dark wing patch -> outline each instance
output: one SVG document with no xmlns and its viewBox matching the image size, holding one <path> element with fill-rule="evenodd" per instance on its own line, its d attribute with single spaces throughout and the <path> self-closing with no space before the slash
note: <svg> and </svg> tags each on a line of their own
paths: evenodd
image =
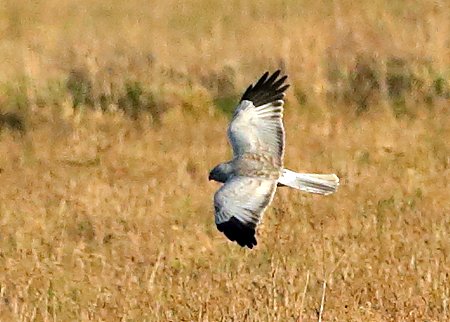
<svg viewBox="0 0 450 322">
<path fill-rule="evenodd" d="M 217 225 L 218 230 L 224 233 L 226 237 L 232 241 L 236 241 L 242 248 L 246 246 L 251 249 L 258 244 L 255 237 L 255 230 L 256 226 L 252 223 L 244 223 L 239 220 L 233 216 L 228 221 L 218 224 Z"/>
<path fill-rule="evenodd" d="M 244 93 L 240 101 L 246 100 L 251 101 L 255 107 L 256 107 L 284 99 L 284 91 L 290 86 L 289 84 L 282 86 L 286 79 L 287 79 L 287 75 L 283 76 L 277 80 L 277 79 L 281 72 L 282 71 L 278 70 L 269 77 L 269 72 L 267 72 L 259 79 L 255 85 L 250 85 Z"/>
</svg>

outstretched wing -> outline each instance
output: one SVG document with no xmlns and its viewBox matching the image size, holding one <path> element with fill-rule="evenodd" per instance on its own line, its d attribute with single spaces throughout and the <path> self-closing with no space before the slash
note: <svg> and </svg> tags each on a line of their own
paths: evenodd
<svg viewBox="0 0 450 322">
<path fill-rule="evenodd" d="M 264 211 L 271 201 L 275 192 L 277 183 L 273 180 L 261 178 L 237 176 L 227 181 L 216 193 L 214 197 L 215 217 L 215 222 L 218 230 L 224 233 L 229 240 L 235 241 L 242 247 L 246 246 L 250 248 L 257 244 L 255 236 L 255 230 L 257 225 L 262 217 Z"/>
<path fill-rule="evenodd" d="M 281 166 L 284 152 L 284 130 L 282 120 L 285 91 L 290 85 L 283 85 L 288 76 L 279 77 L 280 69 L 269 77 L 268 71 L 261 77 L 255 85 L 250 85 L 244 93 L 238 106 L 228 129 L 228 135 L 235 156 L 239 156 L 245 153 L 266 153 L 278 160 Z"/>
</svg>

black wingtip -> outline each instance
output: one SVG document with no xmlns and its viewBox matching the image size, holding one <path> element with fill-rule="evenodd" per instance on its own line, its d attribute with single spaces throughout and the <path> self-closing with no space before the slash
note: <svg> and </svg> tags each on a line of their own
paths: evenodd
<svg viewBox="0 0 450 322">
<path fill-rule="evenodd" d="M 289 84 L 283 85 L 287 78 L 287 74 L 278 79 L 282 70 L 278 69 L 271 76 L 268 71 L 264 73 L 256 83 L 255 85 L 251 85 L 247 88 L 242 97 L 240 101 L 246 100 L 251 101 L 256 107 L 259 106 L 270 103 L 283 98 L 283 92 L 290 86 Z"/>
<path fill-rule="evenodd" d="M 217 224 L 218 230 L 224 233 L 227 238 L 232 241 L 236 241 L 241 247 L 247 247 L 251 249 L 258 244 L 255 237 L 255 225 L 250 223 L 243 223 L 236 218 L 232 216 L 228 221 L 223 223 Z"/>
</svg>

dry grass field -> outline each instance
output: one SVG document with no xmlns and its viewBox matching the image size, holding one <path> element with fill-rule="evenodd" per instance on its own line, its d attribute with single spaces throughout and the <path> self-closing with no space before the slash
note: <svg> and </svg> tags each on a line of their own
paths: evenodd
<svg viewBox="0 0 450 322">
<path fill-rule="evenodd" d="M 0 321 L 450 321 L 450 4 L 446 1 L 283 1 L 141 1 L 109 1 L 3 0 L 0 11 Z M 214 226 L 212 197 L 219 185 L 207 180 L 209 168 L 231 156 L 225 135 L 229 113 L 243 89 L 266 71 L 281 68 L 290 76 L 285 115 L 287 142 L 285 163 L 288 168 L 306 172 L 335 172 L 342 178 L 339 192 L 327 198 L 280 188 L 258 231 L 258 246 L 250 251 L 228 241 Z"/>
</svg>

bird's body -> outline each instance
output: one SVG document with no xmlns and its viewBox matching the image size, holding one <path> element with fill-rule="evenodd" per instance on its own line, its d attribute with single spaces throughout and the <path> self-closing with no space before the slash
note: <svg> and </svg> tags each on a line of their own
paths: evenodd
<svg viewBox="0 0 450 322">
<path fill-rule="evenodd" d="M 278 180 L 281 174 L 281 168 L 279 163 L 274 158 L 269 155 L 265 154 L 249 153 L 244 153 L 244 154 L 230 161 L 233 170 L 232 175 L 235 176 L 240 176 L 257 177 L 266 178 L 274 180 Z"/>
<path fill-rule="evenodd" d="M 290 85 L 284 85 L 287 75 L 278 79 L 280 70 L 270 76 L 267 71 L 255 85 L 250 85 L 244 94 L 234 114 L 228 130 L 228 136 L 233 149 L 234 158 L 230 161 L 217 165 L 210 173 L 208 178 L 225 184 L 214 195 L 215 221 L 218 229 L 226 235 L 230 240 L 235 241 L 241 246 L 246 246 L 250 248 L 257 244 L 255 236 L 255 230 L 266 208 L 273 199 L 277 186 L 287 186 L 312 193 L 327 194 L 334 192 L 337 188 L 339 181 L 336 175 L 301 174 L 283 168 L 285 136 L 282 120 L 284 100 L 284 92 Z"/>
</svg>

